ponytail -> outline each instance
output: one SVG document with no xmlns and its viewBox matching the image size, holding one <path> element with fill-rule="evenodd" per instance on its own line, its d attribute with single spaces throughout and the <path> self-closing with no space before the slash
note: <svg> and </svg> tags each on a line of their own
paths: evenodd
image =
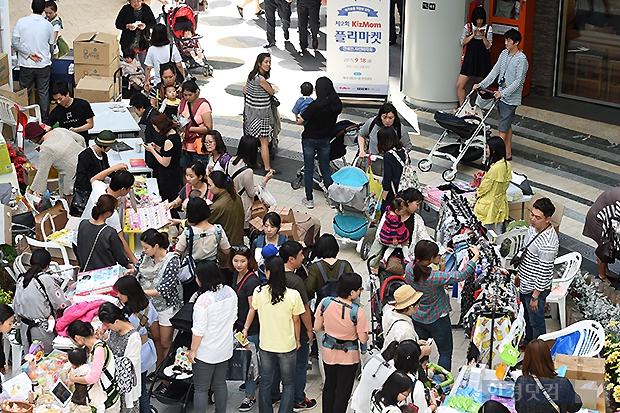
<svg viewBox="0 0 620 413">
<path fill-rule="evenodd" d="M 222 171 L 212 171 L 209 176 L 216 187 L 221 189 L 225 189 L 230 195 L 233 201 L 236 201 L 237 193 L 232 179 Z"/>
<path fill-rule="evenodd" d="M 430 267 L 421 263 L 421 261 L 428 261 L 439 255 L 439 248 L 435 242 L 427 240 L 421 240 L 416 245 L 414 250 L 415 260 L 413 269 L 414 277 L 414 282 L 418 282 L 423 279 L 426 280 L 431 272 Z"/>
<path fill-rule="evenodd" d="M 117 204 L 117 200 L 112 196 L 108 194 L 101 195 L 92 209 L 92 215 L 93 219 L 97 220 L 102 215 L 109 212 L 113 212 L 116 208 Z"/>
<path fill-rule="evenodd" d="M 32 254 L 30 260 L 30 267 L 23 275 L 23 287 L 27 288 L 32 279 L 38 274 L 48 267 L 51 261 L 51 255 L 47 250 L 43 249 L 36 249 Z"/>
<path fill-rule="evenodd" d="M 159 245 L 160 248 L 167 250 L 170 244 L 168 234 L 164 232 L 160 232 L 152 228 L 150 228 L 140 235 L 140 240 L 152 247 Z"/>
</svg>

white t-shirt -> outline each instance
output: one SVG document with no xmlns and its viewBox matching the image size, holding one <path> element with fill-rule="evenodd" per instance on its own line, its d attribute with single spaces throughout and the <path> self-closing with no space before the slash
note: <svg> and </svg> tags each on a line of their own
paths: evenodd
<svg viewBox="0 0 620 413">
<path fill-rule="evenodd" d="M 161 82 L 160 73 L 160 65 L 167 63 L 171 60 L 175 63 L 181 62 L 181 56 L 176 46 L 172 44 L 172 60 L 170 57 L 170 45 L 163 46 L 153 46 L 149 47 L 145 60 L 145 65 L 153 68 L 154 84 L 155 86 Z"/>
<path fill-rule="evenodd" d="M 92 219 L 92 210 L 98 200 L 100 196 L 105 194 L 108 187 L 108 185 L 101 181 L 96 181 L 92 183 L 92 191 L 83 213 L 80 219 Z M 106 224 L 114 228 L 117 232 L 122 232 L 122 227 L 120 219 L 118 210 L 115 210 L 112 216 L 106 220 Z"/>
</svg>

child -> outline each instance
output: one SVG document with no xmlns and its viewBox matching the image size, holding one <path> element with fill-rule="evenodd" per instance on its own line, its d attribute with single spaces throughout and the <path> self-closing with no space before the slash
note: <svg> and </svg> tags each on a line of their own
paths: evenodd
<svg viewBox="0 0 620 413">
<path fill-rule="evenodd" d="M 183 31 L 183 36 L 182 49 L 183 54 L 187 55 L 190 54 L 197 64 L 201 65 L 203 62 L 203 51 L 199 43 L 197 38 L 195 38 L 195 33 L 193 29 L 187 29 Z"/>
<path fill-rule="evenodd" d="M 429 356 L 426 355 L 420 358 L 420 371 L 418 375 L 419 379 L 424 382 L 425 387 L 429 389 L 436 389 L 439 395 L 447 394 L 450 392 L 454 379 L 451 373 L 446 371 L 444 368 L 434 363 L 429 362 Z"/>
<path fill-rule="evenodd" d="M 54 30 L 54 57 L 59 58 L 63 56 L 68 52 L 69 48 L 68 46 L 60 34 L 60 30 L 63 29 L 62 19 L 57 15 L 57 6 L 55 1 L 46 1 L 44 10 L 46 18 L 52 25 Z"/>
<path fill-rule="evenodd" d="M 145 75 L 144 70 L 139 62 L 136 58 L 136 54 L 135 50 L 128 48 L 123 51 L 123 56 L 121 61 L 120 66 L 122 70 L 122 76 L 129 78 L 129 86 L 131 89 L 132 85 L 135 89 L 140 90 L 144 87 L 145 79 Z"/>
<path fill-rule="evenodd" d="M 380 231 L 380 241 L 387 246 L 384 253 L 381 261 L 385 264 L 397 246 L 402 248 L 403 256 L 406 261 L 409 254 L 408 246 L 406 244 L 409 239 L 409 231 L 401 220 L 401 216 L 407 212 L 407 206 L 404 200 L 400 198 L 394 198 L 391 204 L 386 208 L 384 221 Z"/>
<path fill-rule="evenodd" d="M 176 86 L 166 86 L 164 91 L 166 97 L 163 101 L 159 111 L 166 114 L 170 119 L 175 120 L 177 119 L 178 110 L 180 102 L 178 95 Z"/>
<path fill-rule="evenodd" d="M 303 82 L 300 87 L 302 96 L 297 100 L 292 110 L 295 115 L 297 120 L 299 117 L 305 110 L 313 100 L 310 96 L 313 92 L 313 87 L 311 83 L 307 82 Z"/>
<path fill-rule="evenodd" d="M 75 383 L 75 389 L 73 393 L 70 405 L 70 413 L 92 413 L 91 405 L 96 407 L 98 413 L 103 413 L 105 410 L 105 405 L 106 396 L 97 382 L 89 389 L 90 385 Z M 75 376 L 82 377 L 86 376 L 90 371 L 90 367 L 87 363 L 87 356 L 85 348 L 76 348 L 68 352 L 68 358 L 72 368 L 72 372 Z"/>
</svg>

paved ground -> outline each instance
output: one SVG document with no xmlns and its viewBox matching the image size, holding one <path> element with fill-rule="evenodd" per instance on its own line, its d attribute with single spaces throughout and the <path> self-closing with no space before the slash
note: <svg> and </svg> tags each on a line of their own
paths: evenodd
<svg viewBox="0 0 620 413">
<path fill-rule="evenodd" d="M 585 214 L 598 195 L 610 186 L 618 185 L 620 174 L 619 157 L 620 127 L 613 125 L 526 106 L 518 108 L 513 147 L 513 170 L 528 175 L 537 191 L 564 205 L 566 209 L 560 230 L 562 250 L 580 251 L 584 256 L 584 268 L 594 272 L 593 242 L 581 235 Z M 214 108 L 214 125 L 227 139 L 227 144 L 233 149 L 241 134 L 241 115 L 243 104 L 241 89 L 258 53 L 263 52 L 265 19 L 254 17 L 251 5 L 246 8 L 246 19 L 240 19 L 232 0 L 215 0 L 210 2 L 208 11 L 200 15 L 198 32 L 204 36 L 202 44 L 215 71 L 214 77 L 208 79 L 198 76 L 203 96 L 210 100 Z M 272 49 L 272 80 L 279 91 L 280 111 L 284 118 L 279 150 L 273 166 L 285 172 L 268 185 L 280 205 L 305 210 L 300 204 L 304 191 L 293 191 L 289 184 L 302 164 L 300 137 L 301 128 L 293 122 L 290 110 L 298 96 L 300 83 L 325 75 L 325 37 L 321 36 L 319 53 L 301 57 L 294 52 L 298 44 L 295 30 L 291 30 L 291 43 L 284 43 L 281 29 L 276 31 L 277 47 Z M 95 4 L 85 0 L 59 0 L 59 10 L 65 25 L 63 35 L 69 42 L 81 32 L 96 30 L 114 32 L 114 19 L 124 1 L 112 0 Z M 430 149 L 443 130 L 434 122 L 432 113 L 415 107 L 422 134 L 411 136 L 417 158 L 421 159 Z M 342 117 L 360 123 L 376 113 L 376 105 L 346 104 Z M 331 224 L 333 213 L 322 201 L 322 195 L 315 191 L 316 207 L 311 214 L 321 219 L 323 232 L 332 232 Z M 341 257 L 351 261 L 356 271 L 366 277 L 367 272 L 352 244 L 341 247 Z M 468 343 L 459 329 L 455 329 L 454 371 L 464 359 Z M 447 167 L 443 161 L 437 161 L 430 172 L 419 174 L 424 184 L 442 184 L 441 172 Z M 391 77 L 392 98 L 404 118 L 412 120 L 411 109 L 404 104 L 398 91 L 398 78 Z M 320 399 L 320 378 L 315 364 L 308 377 L 308 396 Z M 10 0 L 12 26 L 17 19 L 29 12 L 23 0 Z M 228 407 L 231 412 L 238 407 L 243 396 L 237 389 L 239 383 L 230 383 Z M 398 76 L 400 50 L 395 45 L 391 49 L 391 73 Z M 460 166 L 457 179 L 469 181 L 478 168 L 474 166 Z M 434 217 L 429 213 L 422 214 L 431 231 Z M 549 329 L 558 329 L 557 320 L 548 320 Z M 324 8 L 321 13 L 322 33 L 326 19 Z M 294 11 L 291 27 L 296 27 L 296 15 Z M 432 79 L 438 83 L 455 79 Z M 492 117 L 489 123 L 495 127 L 497 122 Z M 172 407 L 165 412 L 177 411 Z M 456 311 L 452 318 L 459 318 Z"/>
</svg>

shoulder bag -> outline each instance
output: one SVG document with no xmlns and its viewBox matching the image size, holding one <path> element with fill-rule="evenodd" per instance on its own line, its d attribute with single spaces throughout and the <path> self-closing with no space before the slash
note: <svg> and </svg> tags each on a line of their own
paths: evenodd
<svg viewBox="0 0 620 413">
<path fill-rule="evenodd" d="M 522 261 L 526 251 L 529 246 L 535 241 L 538 236 L 548 229 L 551 225 L 552 224 L 548 224 L 542 231 L 538 233 L 521 249 L 514 255 L 510 261 L 510 263 L 516 270 Z"/>
<path fill-rule="evenodd" d="M 538 376 L 532 375 L 531 375 L 540 390 L 547 400 L 558 413 L 562 412 L 561 411 L 559 406 L 553 401 L 544 387 L 537 377 Z"/>
<path fill-rule="evenodd" d="M 243 172 L 250 168 L 246 165 L 244 165 L 231 175 L 229 173 L 229 167 L 231 163 L 231 161 L 227 162 L 225 168 L 226 175 L 228 175 L 229 176 L 231 181 L 232 181 Z M 245 187 L 240 189 L 237 193 L 240 197 L 245 191 Z"/>
</svg>

